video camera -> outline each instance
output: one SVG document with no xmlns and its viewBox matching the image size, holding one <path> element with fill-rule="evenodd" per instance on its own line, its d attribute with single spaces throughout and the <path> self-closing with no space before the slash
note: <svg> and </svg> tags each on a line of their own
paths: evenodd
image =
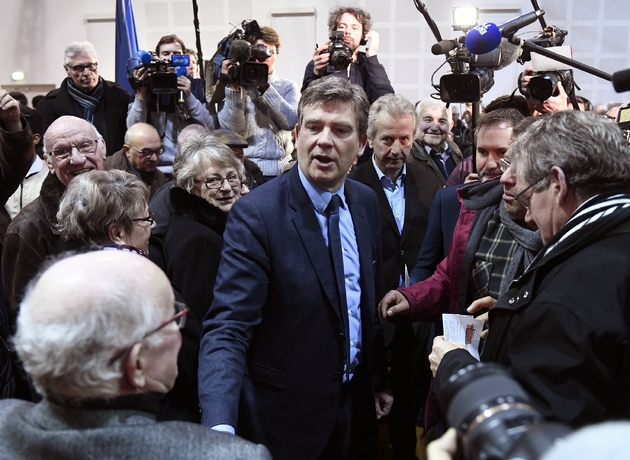
<svg viewBox="0 0 630 460">
<path fill-rule="evenodd" d="M 463 448 L 465 458 L 469 460 L 482 459 L 513 459 L 532 460 L 537 459 L 552 446 L 555 440 L 566 436 L 572 432 L 571 428 L 563 424 L 546 422 L 543 417 L 533 406 L 529 397 L 508 371 L 496 364 L 484 363 L 476 363 L 468 366 L 451 376 L 438 396 L 440 404 L 445 411 L 448 424 L 456 429 Z"/>
<path fill-rule="evenodd" d="M 187 68 L 190 64 L 190 55 L 172 55 L 170 60 L 164 60 L 158 59 L 154 53 L 140 50 L 137 57 L 132 59 L 141 63 L 127 70 L 129 83 L 135 91 L 142 87 L 147 87 L 152 94 L 175 93 L 177 90 L 177 77 L 183 75 L 187 75 Z M 147 77 L 141 79 L 137 78 L 137 71 L 143 68 L 147 70 Z"/>
<path fill-rule="evenodd" d="M 211 77 L 213 87 L 221 77 L 221 66 L 224 60 L 229 59 L 235 62 L 227 79 L 231 82 L 237 82 L 242 86 L 266 86 L 268 82 L 268 66 L 260 61 L 264 60 L 271 55 L 271 50 L 263 45 L 251 45 L 260 35 L 260 29 L 256 20 L 244 20 L 240 27 L 219 42 L 217 50 L 212 59 L 212 70 Z"/>
<path fill-rule="evenodd" d="M 466 48 L 460 46 L 457 50 L 448 60 L 451 65 L 452 73 L 443 75 L 440 80 L 440 100 L 451 103 L 476 102 L 494 85 L 494 74 L 493 67 L 499 66 L 501 61 L 502 56 L 501 49 L 498 48 L 488 53 L 478 55 L 470 53 Z"/>
<path fill-rule="evenodd" d="M 328 53 L 330 55 L 329 60 L 329 65 L 331 65 L 337 70 L 345 70 L 351 64 L 353 57 L 353 52 L 349 45 L 344 40 L 344 32 L 340 30 L 335 30 L 331 32 L 329 37 L 330 43 L 328 50 L 324 50 L 319 54 L 324 54 Z"/>
</svg>

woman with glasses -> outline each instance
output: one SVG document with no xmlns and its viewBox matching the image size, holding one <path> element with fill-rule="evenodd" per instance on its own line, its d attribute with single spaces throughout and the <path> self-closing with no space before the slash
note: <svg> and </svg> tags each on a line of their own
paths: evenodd
<svg viewBox="0 0 630 460">
<path fill-rule="evenodd" d="M 230 209 L 241 196 L 244 171 L 242 164 L 229 148 L 216 140 L 214 136 L 206 134 L 186 140 L 180 147 L 174 161 L 172 186 L 170 190 L 170 200 L 174 213 L 168 225 L 163 241 L 166 257 L 166 273 L 176 289 L 180 292 L 196 318 L 201 321 L 212 302 L 214 283 L 220 259 L 223 240 L 222 236 Z"/>
<path fill-rule="evenodd" d="M 105 249 L 121 249 L 148 256 L 149 241 L 151 230 L 156 224 L 148 208 L 149 192 L 147 186 L 136 176 L 120 170 L 94 171 L 75 177 L 68 186 L 59 207 L 57 217 L 62 249 L 78 249 L 90 247 L 101 247 Z"/>
</svg>

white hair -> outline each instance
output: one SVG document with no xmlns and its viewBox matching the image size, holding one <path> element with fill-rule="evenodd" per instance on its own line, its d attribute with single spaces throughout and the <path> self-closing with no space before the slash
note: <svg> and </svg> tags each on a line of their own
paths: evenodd
<svg viewBox="0 0 630 460">
<path fill-rule="evenodd" d="M 86 41 L 78 42 L 80 41 L 75 41 L 67 44 L 64 49 L 64 65 L 70 65 L 73 59 L 78 55 L 82 53 L 92 53 L 96 61 L 98 60 L 96 51 L 94 47 L 90 42 Z"/>
</svg>

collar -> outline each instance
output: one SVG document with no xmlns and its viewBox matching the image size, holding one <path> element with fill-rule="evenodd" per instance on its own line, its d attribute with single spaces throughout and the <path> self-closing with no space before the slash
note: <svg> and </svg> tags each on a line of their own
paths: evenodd
<svg viewBox="0 0 630 460">
<path fill-rule="evenodd" d="M 383 182 L 383 178 L 386 178 L 389 182 L 393 184 L 394 182 L 382 172 L 376 163 L 373 154 L 371 160 L 374 168 L 379 179 L 379 181 Z M 406 163 L 404 163 L 402 170 L 394 183 L 399 184 L 399 185 L 403 183 L 406 175 Z"/>
<path fill-rule="evenodd" d="M 450 151 L 449 146 L 447 142 L 445 141 L 441 147 L 441 150 L 438 150 L 438 148 L 429 146 L 423 143 L 422 144 L 428 154 L 430 155 L 432 150 L 435 150 L 441 155 Z"/>
<path fill-rule="evenodd" d="M 345 183 L 337 190 L 333 192 L 326 191 L 311 184 L 302 172 L 298 164 L 298 172 L 299 178 L 317 213 L 325 216 L 325 211 L 334 193 L 337 194 L 341 197 L 343 207 L 347 209 L 347 205 L 345 197 Z"/>
</svg>

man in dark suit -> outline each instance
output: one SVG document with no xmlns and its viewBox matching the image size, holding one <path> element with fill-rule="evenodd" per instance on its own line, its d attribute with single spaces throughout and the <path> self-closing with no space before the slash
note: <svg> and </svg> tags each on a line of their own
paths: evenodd
<svg viewBox="0 0 630 460">
<path fill-rule="evenodd" d="M 160 422 L 156 420 L 160 397 L 172 388 L 178 374 L 177 359 L 182 341 L 180 330 L 189 311 L 175 300 L 169 280 L 159 267 L 144 257 L 128 251 L 92 251 L 58 261 L 46 268 L 29 287 L 21 308 L 14 343 L 19 357 L 43 400 L 38 403 L 9 399 L 0 401 L 0 450 L 2 457 L 21 460 L 99 458 L 149 458 L 270 460 L 269 452 L 262 445 L 254 445 L 242 439 L 214 433 L 196 424 L 174 421 Z"/>
<path fill-rule="evenodd" d="M 362 164 L 348 176 L 365 184 L 374 190 L 378 198 L 381 221 L 382 252 L 383 256 L 382 286 L 384 292 L 407 284 L 407 274 L 415 264 L 426 231 L 430 205 L 437 190 L 441 189 L 441 183 L 435 174 L 414 164 L 406 164 L 414 139 L 416 124 L 416 115 L 413 104 L 401 95 L 384 95 L 371 105 L 368 120 L 368 141 L 374 152 L 372 161 Z M 423 354 L 411 351 L 413 347 L 424 348 L 419 345 L 424 341 L 416 340 L 416 334 L 410 323 L 396 325 L 390 348 L 391 385 L 394 396 L 394 402 L 389 419 L 390 435 L 394 458 L 414 458 L 416 446 L 416 419 L 418 411 L 416 393 L 420 376 L 417 371 L 420 367 L 418 359 Z M 427 328 L 419 337 L 427 336 Z"/>
<path fill-rule="evenodd" d="M 275 459 L 323 459 L 374 458 L 377 417 L 388 413 L 392 398 L 385 391 L 385 366 L 379 324 L 375 317 L 375 304 L 380 286 L 380 228 L 377 197 L 368 187 L 345 178 L 351 165 L 362 153 L 366 143 L 368 102 L 363 90 L 341 78 L 327 77 L 313 82 L 303 94 L 298 108 L 297 167 L 246 195 L 232 207 L 224 235 L 224 245 L 212 305 L 203 325 L 199 372 L 199 391 L 203 424 L 215 429 L 233 432 L 266 445 Z"/>
<path fill-rule="evenodd" d="M 416 108 L 418 120 L 417 138 L 411 150 L 408 163 L 416 164 L 425 170 L 433 173 L 443 186 L 454 169 L 462 160 L 462 154 L 457 144 L 448 138 L 453 123 L 450 111 L 443 102 L 429 97 L 417 103 Z"/>
<path fill-rule="evenodd" d="M 44 133 L 53 121 L 64 115 L 72 115 L 86 120 L 93 124 L 103 136 L 107 149 L 107 156 L 112 155 L 122 148 L 127 127 L 126 120 L 129 101 L 129 93 L 116 83 L 104 80 L 99 74 L 96 51 L 90 42 L 71 42 L 64 48 L 64 68 L 68 76 L 61 84 L 59 88 L 52 90 L 38 104 L 38 112 L 42 118 Z"/>
</svg>

